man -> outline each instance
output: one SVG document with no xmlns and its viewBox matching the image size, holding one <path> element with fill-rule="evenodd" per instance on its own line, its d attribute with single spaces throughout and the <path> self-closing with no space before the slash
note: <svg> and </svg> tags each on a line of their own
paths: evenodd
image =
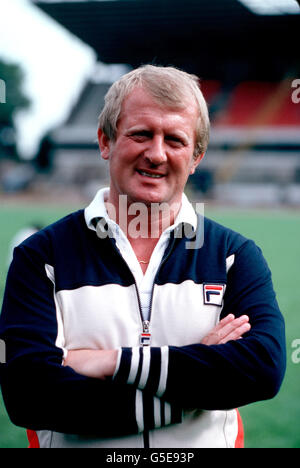
<svg viewBox="0 0 300 468">
<path fill-rule="evenodd" d="M 284 323 L 275 298 L 269 270 L 259 250 L 253 242 L 234 232 L 196 214 L 183 192 L 187 181 L 203 157 L 208 143 L 209 123 L 207 108 L 196 78 L 179 70 L 148 65 L 127 74 L 110 88 L 99 121 L 98 137 L 102 157 L 109 162 L 110 187 L 99 191 L 86 210 L 74 213 L 36 234 L 16 249 L 8 277 L 1 318 L 0 337 L 6 342 L 7 362 L 1 373 L 4 400 L 11 419 L 15 424 L 28 428 L 32 447 L 241 447 L 241 425 L 237 407 L 256 401 L 274 397 L 279 390 L 285 371 L 285 350 Z M 196 248 L 190 248 L 191 240 L 205 238 Z"/>
</svg>

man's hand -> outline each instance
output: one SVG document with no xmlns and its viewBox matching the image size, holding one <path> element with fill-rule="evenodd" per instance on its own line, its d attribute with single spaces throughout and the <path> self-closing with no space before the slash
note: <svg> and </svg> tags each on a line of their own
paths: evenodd
<svg viewBox="0 0 300 468">
<path fill-rule="evenodd" d="M 249 331 L 251 327 L 249 323 L 249 316 L 244 315 L 236 319 L 233 314 L 230 314 L 223 319 L 205 336 L 201 342 L 201 344 L 210 345 L 220 344 L 224 344 L 231 340 L 237 340 L 243 337 L 241 336 Z"/>
<path fill-rule="evenodd" d="M 116 350 L 97 350 L 82 349 L 78 350 L 69 350 L 67 356 L 63 364 L 65 366 L 69 366 L 78 373 L 85 376 L 94 378 L 103 379 L 113 376 L 116 367 L 118 351 Z"/>
</svg>

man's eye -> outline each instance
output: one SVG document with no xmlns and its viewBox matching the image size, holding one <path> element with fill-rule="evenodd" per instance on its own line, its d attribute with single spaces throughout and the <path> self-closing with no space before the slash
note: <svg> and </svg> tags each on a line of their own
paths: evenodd
<svg viewBox="0 0 300 468">
<path fill-rule="evenodd" d="M 165 140 L 172 144 L 173 144 L 177 146 L 183 146 L 184 144 L 184 143 L 181 138 L 179 138 L 175 136 L 169 135 L 171 136 L 167 136 L 166 135 Z"/>
<path fill-rule="evenodd" d="M 144 139 L 151 138 L 151 133 L 146 131 L 139 131 L 141 132 L 136 132 L 132 134 L 132 137 L 138 140 L 142 140 Z"/>
</svg>

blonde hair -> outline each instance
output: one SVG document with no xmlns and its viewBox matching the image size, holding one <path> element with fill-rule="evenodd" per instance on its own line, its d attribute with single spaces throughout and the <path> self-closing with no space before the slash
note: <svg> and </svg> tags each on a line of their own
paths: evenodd
<svg viewBox="0 0 300 468">
<path fill-rule="evenodd" d="M 180 70 L 173 67 L 164 67 L 149 65 L 145 65 L 134 70 L 124 75 L 110 87 L 105 97 L 105 105 L 99 117 L 99 127 L 110 140 L 115 140 L 117 131 L 117 126 L 123 102 L 126 97 L 132 92 L 135 87 L 143 87 L 158 103 L 171 107 L 181 109 L 186 107 L 188 101 L 192 96 L 198 106 L 199 110 L 199 117 L 196 132 L 197 135 L 194 156 L 196 157 L 206 151 L 209 141 L 210 125 L 207 105 L 199 86 L 199 81 L 197 77 Z"/>
</svg>

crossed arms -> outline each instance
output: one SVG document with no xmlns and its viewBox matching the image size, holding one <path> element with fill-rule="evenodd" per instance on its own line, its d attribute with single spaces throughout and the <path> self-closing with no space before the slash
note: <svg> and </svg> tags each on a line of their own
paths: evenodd
<svg viewBox="0 0 300 468">
<path fill-rule="evenodd" d="M 69 351 L 66 358 L 63 362 L 63 366 L 69 366 L 78 373 L 85 376 L 104 380 L 114 375 L 116 369 L 118 354 L 118 350 L 101 350 L 81 349 L 79 350 L 73 350 Z M 242 336 L 250 330 L 251 326 L 249 322 L 249 317 L 245 315 L 237 318 L 232 314 L 229 314 L 216 325 L 207 336 L 202 339 L 201 343 L 208 346 L 213 345 L 224 344 L 232 340 L 242 339 Z"/>
<path fill-rule="evenodd" d="M 60 432 L 82 434 L 96 434 L 100 437 L 109 437 L 133 434 L 139 431 L 135 415 L 136 398 L 141 394 L 144 400 L 166 402 L 171 405 L 172 416 L 171 422 L 180 422 L 182 408 L 219 409 L 235 408 L 255 401 L 273 397 L 279 390 L 285 371 L 285 353 L 284 324 L 276 302 L 269 271 L 261 260 L 259 252 L 246 248 L 241 251 L 228 279 L 227 299 L 222 312 L 223 320 L 199 343 L 181 347 L 167 346 L 163 348 L 147 347 L 137 351 L 140 353 L 134 365 L 132 357 L 135 350 L 131 348 L 116 350 L 70 350 L 64 362 L 62 349 L 56 346 L 57 328 L 52 284 L 45 275 L 44 265 L 45 261 L 24 246 L 15 250 L 15 258 L 9 272 L 0 324 L 0 337 L 5 341 L 7 349 L 7 364 L 1 367 L 1 383 L 4 400 L 11 420 L 17 425 L 36 430 L 46 429 Z M 142 368 L 144 353 L 148 353 L 149 371 L 144 381 L 129 381 L 126 369 Z M 163 391 L 154 384 L 164 371 L 166 379 Z M 242 273 L 250 280 L 239 289 L 239 277 Z M 144 428 L 153 429 L 152 421 L 145 421 Z"/>
</svg>

